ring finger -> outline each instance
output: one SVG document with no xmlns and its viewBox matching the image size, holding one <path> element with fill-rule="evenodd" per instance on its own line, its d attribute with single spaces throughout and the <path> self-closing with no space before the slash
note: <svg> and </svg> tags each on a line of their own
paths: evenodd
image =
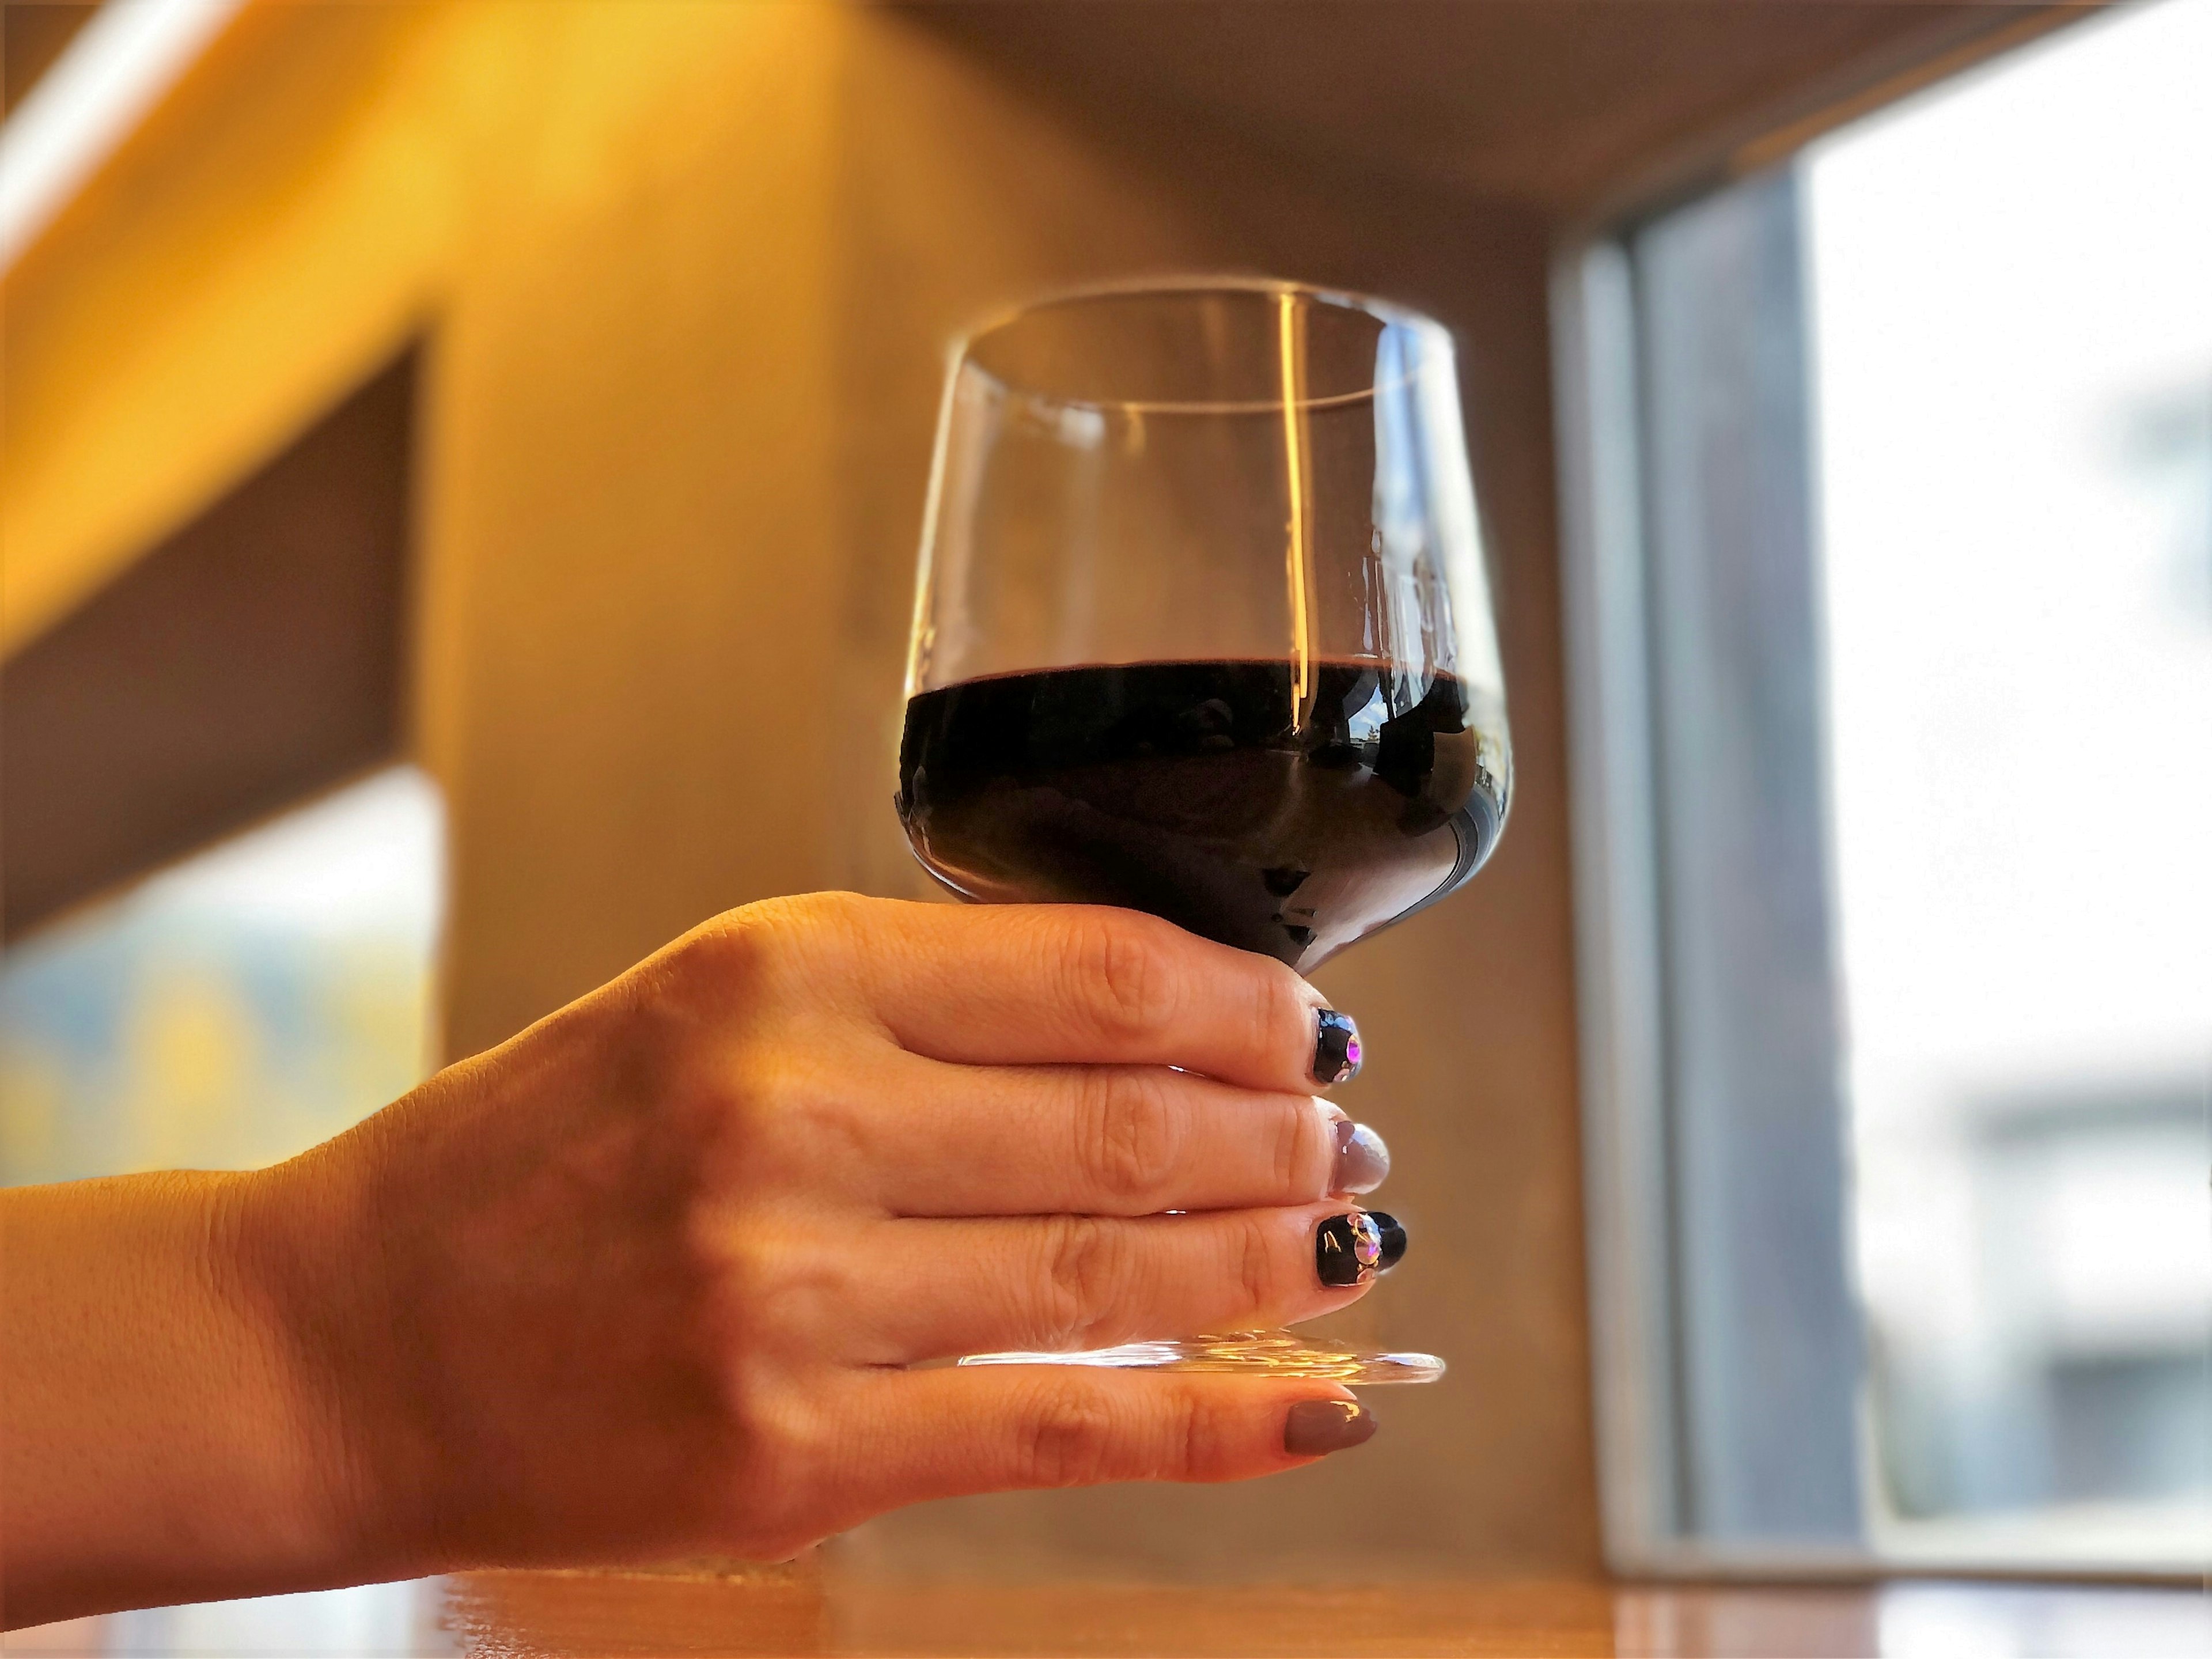
<svg viewBox="0 0 2212 1659">
<path fill-rule="evenodd" d="M 987 1351 L 1066 1352 L 1228 1329 L 1292 1324 L 1349 1305 L 1403 1255 L 1406 1234 L 1392 1218 L 1338 1202 L 1283 1208 L 1126 1218 L 1064 1216 L 963 1220 L 887 1220 L 872 1224 L 851 1245 L 869 1257 L 868 1269 L 848 1279 L 853 1297 L 844 1311 L 865 1364 L 904 1364 Z"/>
</svg>

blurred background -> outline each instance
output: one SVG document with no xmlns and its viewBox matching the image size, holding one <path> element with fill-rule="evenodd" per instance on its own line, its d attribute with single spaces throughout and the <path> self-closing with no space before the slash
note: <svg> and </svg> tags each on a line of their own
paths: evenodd
<svg viewBox="0 0 2212 1659">
<path fill-rule="evenodd" d="M 6 425 L 0 465 L 0 1180 L 273 1163 L 378 1109 L 438 1064 L 498 1042 L 720 908 L 822 886 L 927 897 L 890 809 L 911 571 L 945 342 L 965 320 L 1042 286 L 1182 269 L 1250 270 L 1387 295 L 1455 330 L 1512 702 L 1520 793 L 1498 857 L 1468 891 L 1323 971 L 1376 1055 L 1349 1103 L 1389 1135 L 1419 1253 L 1346 1321 L 1358 1338 L 1443 1352 L 1447 1383 L 1393 1395 L 1372 1452 L 1262 1488 L 1005 1496 L 884 1519 L 836 1547 L 878 1572 L 1212 1578 L 1957 1567 L 2192 1575 L 2212 1559 L 2212 0 L 2116 8 L 1693 0 L 1172 0 L 894 6 L 819 0 L 434 0 L 373 6 L 7 1 L 0 185 Z M 1312 1525 L 1315 1511 L 1394 1516 L 1364 1539 Z"/>
<path fill-rule="evenodd" d="M 2202 1539 L 2212 1466 L 2204 1345 L 2212 1303 L 2206 1207 L 2208 1079 L 2212 1068 L 2212 203 L 2175 185 L 2212 168 L 2212 118 L 2199 88 L 2212 57 L 2212 9 L 2199 4 L 2115 18 L 1823 143 L 1803 162 L 1814 356 L 1835 891 L 1847 1024 L 1856 1267 L 1870 1323 L 1870 1397 L 1884 1491 L 1899 1518 L 2035 1515 L 2047 1529 L 2173 1526 Z"/>
</svg>

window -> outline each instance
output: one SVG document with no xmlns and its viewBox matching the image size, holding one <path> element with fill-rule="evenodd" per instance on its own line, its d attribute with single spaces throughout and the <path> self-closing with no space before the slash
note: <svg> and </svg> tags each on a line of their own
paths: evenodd
<svg viewBox="0 0 2212 1659">
<path fill-rule="evenodd" d="M 337 400 L 288 443 L 69 611 L 16 646 L 1 669 L 0 933 L 0 1182 L 23 1184 L 170 1166 L 248 1167 L 280 1160 L 342 1129 L 417 1082 L 432 1058 L 432 976 L 444 891 L 443 805 L 430 778 L 398 761 L 408 752 L 410 500 L 416 354 L 411 345 Z"/>
<path fill-rule="evenodd" d="M 277 1162 L 337 1133 L 414 1085 L 433 1060 L 432 976 L 442 905 L 443 816 L 437 789 L 420 771 L 403 766 L 381 772 L 146 879 L 122 895 L 58 921 L 11 946 L 0 961 L 0 1182 L 15 1185 L 168 1167 L 243 1168 Z"/>
<path fill-rule="evenodd" d="M 2207 1188 L 2212 1048 L 2212 247 L 2211 7 L 2175 0 L 2086 23 L 1823 140 L 1790 166 L 1617 228 L 1574 255 L 1559 285 L 1594 1267 L 1609 1537 L 1622 1562 L 1647 1567 L 1863 1563 L 2197 1571 L 2212 1554 L 2212 1204 Z"/>
</svg>

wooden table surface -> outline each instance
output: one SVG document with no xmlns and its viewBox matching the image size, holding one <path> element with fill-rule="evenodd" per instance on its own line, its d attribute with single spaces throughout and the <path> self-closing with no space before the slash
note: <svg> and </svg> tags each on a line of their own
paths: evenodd
<svg viewBox="0 0 2212 1659">
<path fill-rule="evenodd" d="M 855 1582 L 817 1568 L 780 1572 L 495 1572 L 258 1602 L 132 1613 L 14 1633 L 0 1650 L 39 1655 L 455 1655 L 474 1659 L 533 1659 L 537 1656 L 1727 1656 L 1749 1659 L 2177 1659 L 2212 1656 L 2212 1604 L 2191 1589 L 1935 1582 L 1826 1587 L 1665 1586 L 1520 1580 L 1333 1587 L 899 1585 Z"/>
</svg>

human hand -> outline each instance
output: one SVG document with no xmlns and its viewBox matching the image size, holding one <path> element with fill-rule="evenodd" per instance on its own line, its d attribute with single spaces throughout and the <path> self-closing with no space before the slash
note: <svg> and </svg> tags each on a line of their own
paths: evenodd
<svg viewBox="0 0 2212 1659">
<path fill-rule="evenodd" d="M 710 1552 L 777 1559 L 872 1514 L 916 1500 L 984 1490 L 1135 1480 L 1226 1480 L 1291 1468 L 1372 1431 L 1345 1389 L 1322 1380 L 1048 1367 L 906 1368 L 972 1352 L 1078 1348 L 1304 1320 L 1363 1295 L 1372 1265 L 1340 1286 L 1321 1281 L 1316 1239 L 1378 1235 L 1340 1195 L 1379 1182 L 1388 1154 L 1312 1092 L 1340 1077 L 1347 1028 L 1291 969 L 1126 911 L 1056 906 L 960 908 L 817 895 L 731 911 L 495 1050 L 452 1067 L 364 1125 L 261 1181 L 243 1235 L 328 1431 L 332 1502 L 358 1558 L 410 1572 L 461 1564 L 613 1561 Z"/>
</svg>

